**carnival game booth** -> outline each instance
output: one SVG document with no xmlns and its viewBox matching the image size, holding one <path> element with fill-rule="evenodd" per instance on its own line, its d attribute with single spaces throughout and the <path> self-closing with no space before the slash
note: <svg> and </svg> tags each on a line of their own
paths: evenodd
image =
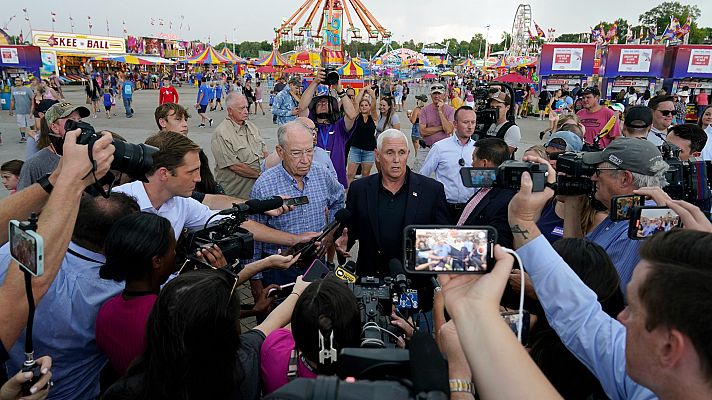
<svg viewBox="0 0 712 400">
<path fill-rule="evenodd" d="M 350 87 L 356 89 L 361 89 L 365 87 L 364 77 L 365 75 L 365 71 L 363 67 L 357 62 L 352 59 L 347 63 L 337 69 L 337 71 L 340 76 L 340 80 L 343 87 Z"/>
<path fill-rule="evenodd" d="M 39 47 L 33 46 L 0 45 L 0 76 L 2 79 L 0 82 L 0 102 L 2 110 L 8 110 L 10 105 L 11 90 L 10 85 L 14 78 L 19 77 L 25 82 L 30 82 L 34 77 L 40 78 L 40 68 L 42 64 Z"/>
<path fill-rule="evenodd" d="M 628 45 L 611 44 L 603 51 L 599 73 L 601 77 L 601 87 L 602 97 L 609 100 L 613 98 L 622 90 L 627 90 L 633 86 L 639 94 L 649 89 L 651 93 L 655 93 L 656 89 L 662 86 L 663 68 L 665 57 L 665 45 L 654 45 L 632 44 Z"/>
<path fill-rule="evenodd" d="M 691 122 L 697 120 L 697 107 L 695 100 L 701 89 L 705 89 L 705 92 L 709 95 L 712 91 L 712 46 L 708 45 L 680 45 L 676 46 L 671 46 L 666 49 L 666 54 L 664 66 L 664 74 L 665 78 L 663 85 L 669 93 L 674 94 L 681 92 L 685 86 L 687 88 L 689 99 L 686 120 Z"/>
<path fill-rule="evenodd" d="M 540 85 L 539 90 L 544 89 L 552 92 L 559 89 L 566 83 L 571 89 L 577 84 L 583 85 L 593 74 L 595 53 L 596 53 L 596 44 L 574 43 L 545 43 L 542 47 L 541 53 L 539 58 L 538 71 Z"/>
<path fill-rule="evenodd" d="M 111 61 L 100 60 L 90 63 L 90 58 L 111 55 L 122 55 L 126 53 L 126 44 L 124 38 L 48 31 L 32 31 L 32 45 L 40 47 L 44 59 L 45 53 L 55 58 L 59 75 L 69 82 L 81 82 L 83 77 L 87 72 L 89 64 L 94 71 L 110 71 L 113 65 Z"/>
</svg>

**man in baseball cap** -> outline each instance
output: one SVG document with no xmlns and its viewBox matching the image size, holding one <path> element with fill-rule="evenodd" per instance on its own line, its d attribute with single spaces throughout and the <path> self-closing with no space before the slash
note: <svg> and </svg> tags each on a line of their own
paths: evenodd
<svg viewBox="0 0 712 400">
<path fill-rule="evenodd" d="M 603 151 L 583 153 L 583 162 L 597 168 L 590 178 L 596 185 L 595 197 L 607 211 L 611 206 L 611 201 L 614 196 L 630 195 L 642 187 L 662 187 L 666 185 L 665 176 L 668 166 L 656 146 L 649 141 L 632 138 L 620 138 L 611 142 Z M 608 216 L 585 237 L 602 246 L 611 258 L 621 280 L 621 288 L 625 288 L 632 276 L 633 270 L 639 261 L 638 248 L 640 241 L 631 240 L 627 236 L 629 221 L 613 221 Z M 580 221 L 582 207 L 577 207 L 577 199 L 566 199 L 565 207 L 573 207 L 577 211 L 567 210 L 567 218 L 571 215 L 575 220 Z"/>
<path fill-rule="evenodd" d="M 425 146 L 431 146 L 438 141 L 446 138 L 453 134 L 455 128 L 454 119 L 455 109 L 447 102 L 446 89 L 445 85 L 436 81 L 430 87 L 430 91 L 432 102 L 421 109 L 419 117 L 419 121 L 421 136 Z"/>
<path fill-rule="evenodd" d="M 628 108 L 624 118 L 624 125 L 622 131 L 623 136 L 627 138 L 635 138 L 646 139 L 651 128 L 653 120 L 653 111 L 649 107 L 643 106 L 635 106 Z"/>
<path fill-rule="evenodd" d="M 42 126 L 41 137 L 47 135 L 49 139 L 50 145 L 40 150 L 27 159 L 20 173 L 20 180 L 18 184 L 18 191 L 29 186 L 45 175 L 51 173 L 58 166 L 63 147 L 64 139 L 66 133 L 65 126 L 66 121 L 71 120 L 78 121 L 90 115 L 90 110 L 83 106 L 75 106 L 70 103 L 62 101 L 57 103 L 45 110 L 44 117 L 46 128 Z"/>
</svg>

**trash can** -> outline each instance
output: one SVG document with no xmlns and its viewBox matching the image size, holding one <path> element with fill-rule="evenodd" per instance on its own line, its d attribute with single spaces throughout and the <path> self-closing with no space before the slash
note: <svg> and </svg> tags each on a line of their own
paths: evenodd
<svg viewBox="0 0 712 400">
<path fill-rule="evenodd" d="M 4 91 L 0 93 L 0 101 L 2 110 L 9 110 L 10 108 L 11 96 L 11 92 L 7 91 L 7 92 Z"/>
</svg>

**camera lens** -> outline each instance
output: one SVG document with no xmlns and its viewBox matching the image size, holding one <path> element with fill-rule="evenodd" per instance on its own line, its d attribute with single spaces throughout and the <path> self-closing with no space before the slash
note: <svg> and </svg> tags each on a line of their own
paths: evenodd
<svg viewBox="0 0 712 400">
<path fill-rule="evenodd" d="M 127 174 L 132 177 L 140 178 L 150 170 L 153 164 L 152 156 L 159 148 L 144 144 L 133 144 L 120 141 L 112 141 L 115 148 L 114 159 L 111 165 L 111 169 L 117 170 Z"/>
</svg>

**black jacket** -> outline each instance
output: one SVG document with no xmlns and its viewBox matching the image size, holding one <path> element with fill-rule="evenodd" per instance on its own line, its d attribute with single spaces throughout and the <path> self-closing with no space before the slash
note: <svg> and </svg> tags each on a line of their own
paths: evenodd
<svg viewBox="0 0 712 400">
<path fill-rule="evenodd" d="M 505 247 L 512 248 L 513 244 L 513 236 L 508 221 L 508 206 L 516 191 L 510 189 L 498 188 L 492 188 L 481 200 L 465 221 L 465 225 L 484 226 L 493 226 L 497 232 L 497 243 Z"/>
</svg>

